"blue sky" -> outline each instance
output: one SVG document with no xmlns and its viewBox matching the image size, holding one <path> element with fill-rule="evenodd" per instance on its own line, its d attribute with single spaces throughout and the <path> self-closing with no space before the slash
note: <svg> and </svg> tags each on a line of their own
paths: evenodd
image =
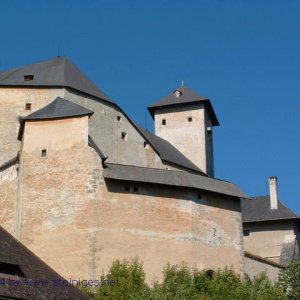
<svg viewBox="0 0 300 300">
<path fill-rule="evenodd" d="M 267 193 L 267 178 L 274 175 L 278 176 L 280 197 L 290 207 L 300 214 L 300 167 L 299 141 L 300 121 L 300 33 L 300 1 L 235 1 L 229 0 L 191 1 L 127 1 L 90 1 L 30 1 L 2 0 L 0 10 L 1 41 L 0 46 L 0 71 L 62 55 L 67 56 L 128 113 L 137 122 L 144 126 L 146 107 L 175 89 L 183 79 L 186 86 L 210 98 L 221 124 L 214 132 L 215 166 L 217 177 L 235 182 L 249 195 L 263 195 Z M 152 130 L 152 119 L 147 115 L 148 128 Z"/>
</svg>

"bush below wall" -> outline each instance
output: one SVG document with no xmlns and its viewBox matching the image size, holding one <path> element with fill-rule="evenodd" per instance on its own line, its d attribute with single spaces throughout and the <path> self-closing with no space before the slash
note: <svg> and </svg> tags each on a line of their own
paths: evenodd
<svg viewBox="0 0 300 300">
<path fill-rule="evenodd" d="M 274 283 L 263 273 L 251 280 L 247 275 L 243 277 L 228 268 L 220 269 L 215 272 L 210 270 L 199 270 L 196 268 L 189 268 L 185 264 L 172 266 L 168 264 L 163 271 L 163 279 L 161 283 L 155 282 L 150 286 L 145 283 L 145 274 L 142 263 L 135 259 L 131 260 L 115 261 L 112 265 L 107 275 L 101 277 L 102 284 L 96 288 L 81 288 L 95 300 L 161 300 L 280 300 L 291 299 L 284 293 L 284 287 L 277 282 Z"/>
</svg>

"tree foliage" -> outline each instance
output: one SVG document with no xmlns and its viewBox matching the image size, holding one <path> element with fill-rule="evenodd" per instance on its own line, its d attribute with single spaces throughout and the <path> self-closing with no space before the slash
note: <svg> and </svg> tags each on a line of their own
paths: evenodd
<svg viewBox="0 0 300 300">
<path fill-rule="evenodd" d="M 279 276 L 279 283 L 284 290 L 286 291 L 287 299 L 292 300 L 299 300 L 300 298 L 300 259 L 295 259 L 290 265 L 290 266 L 285 269 L 281 270 Z"/>
<path fill-rule="evenodd" d="M 131 260 L 115 261 L 106 276 L 102 276 L 101 280 L 118 280 L 118 285 L 112 285 L 102 284 L 97 289 L 91 290 L 85 290 L 96 300 L 180 300 L 271 300 L 300 299 L 300 298 L 287 298 L 283 291 L 283 286 L 273 282 L 263 273 L 258 276 L 251 281 L 247 276 L 243 277 L 237 274 L 232 270 L 227 268 L 218 270 L 213 273 L 195 268 L 191 269 L 184 264 L 180 265 L 172 265 L 168 264 L 163 271 L 163 278 L 161 282 L 155 282 L 150 286 L 145 283 L 145 274 L 142 263 L 135 259 Z"/>
</svg>

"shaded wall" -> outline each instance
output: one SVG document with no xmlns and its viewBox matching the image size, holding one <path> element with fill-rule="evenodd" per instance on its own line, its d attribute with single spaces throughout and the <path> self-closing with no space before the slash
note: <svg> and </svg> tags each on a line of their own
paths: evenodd
<svg viewBox="0 0 300 300">
<path fill-rule="evenodd" d="M 248 274 L 251 279 L 252 279 L 262 273 L 265 272 L 268 277 L 273 281 L 275 281 L 278 279 L 278 275 L 280 271 L 282 268 L 271 265 L 270 264 L 247 257 L 246 256 L 244 260 L 245 262 L 245 273 Z"/>
<path fill-rule="evenodd" d="M 292 259 L 297 246 L 294 225 L 293 221 L 286 220 L 272 222 L 264 222 L 248 223 L 244 223 L 243 227 L 250 230 L 250 236 L 244 236 L 244 244 L 245 250 L 262 257 L 270 259 L 276 262 L 289 263 Z"/>
</svg>

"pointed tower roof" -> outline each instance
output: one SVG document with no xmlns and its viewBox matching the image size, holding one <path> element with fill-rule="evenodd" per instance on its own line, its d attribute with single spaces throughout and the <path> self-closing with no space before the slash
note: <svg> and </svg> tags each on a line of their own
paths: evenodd
<svg viewBox="0 0 300 300">
<path fill-rule="evenodd" d="M 178 88 L 164 98 L 148 107 L 148 109 L 153 118 L 156 110 L 163 108 L 166 108 L 197 104 L 203 103 L 207 110 L 212 122 L 213 126 L 218 126 L 219 122 L 214 111 L 210 101 L 207 97 L 199 95 L 185 86 L 183 86 Z"/>
<path fill-rule="evenodd" d="M 69 60 L 65 57 L 58 57 L 54 59 L 33 64 L 11 70 L 0 72 L 0 86 L 44 86 L 48 87 L 52 86 L 59 87 L 69 87 L 109 102 L 113 101 L 102 91 L 84 74 Z"/>
<path fill-rule="evenodd" d="M 82 116 L 87 116 L 85 115 L 91 116 L 94 112 L 81 106 L 62 98 L 58 97 L 54 101 L 49 104 L 41 109 L 21 119 L 21 123 L 18 135 L 18 140 L 21 140 L 24 130 L 24 123 L 27 121 L 31 121 L 46 120 L 66 118 Z"/>
</svg>

